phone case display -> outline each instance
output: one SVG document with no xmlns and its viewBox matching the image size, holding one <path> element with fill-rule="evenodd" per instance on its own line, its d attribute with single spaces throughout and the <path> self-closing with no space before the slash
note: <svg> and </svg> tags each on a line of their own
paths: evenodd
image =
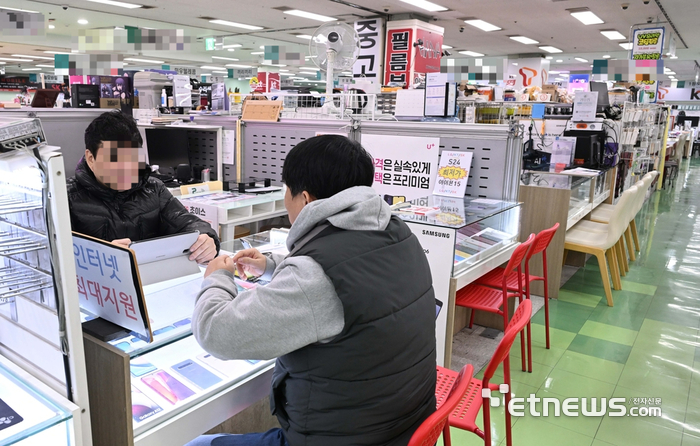
<svg viewBox="0 0 700 446">
<path fill-rule="evenodd" d="M 14 373 L 0 364 L 0 445 L 14 444 L 21 445 L 38 445 L 43 444 L 55 446 L 68 445 L 72 428 L 70 424 L 72 417 L 71 412 L 37 390 L 24 380 Z"/>
<path fill-rule="evenodd" d="M 456 229 L 456 237 L 455 241 L 453 275 L 457 275 L 463 270 L 508 245 L 517 241 L 520 225 L 520 203 L 481 198 L 452 198 L 437 196 L 430 196 L 409 202 L 410 207 L 405 207 L 398 210 L 394 213 L 407 222 L 420 223 L 440 227 Z M 434 212 L 424 212 L 413 213 L 408 212 L 415 208 L 432 208 Z"/>
<path fill-rule="evenodd" d="M 193 335 L 132 358 L 130 363 L 133 425 L 135 436 L 155 425 L 178 414 L 220 391 L 234 382 L 239 381 L 271 365 L 275 360 L 259 361 L 235 360 L 231 361 L 220 360 L 205 352 L 197 343 Z"/>
</svg>

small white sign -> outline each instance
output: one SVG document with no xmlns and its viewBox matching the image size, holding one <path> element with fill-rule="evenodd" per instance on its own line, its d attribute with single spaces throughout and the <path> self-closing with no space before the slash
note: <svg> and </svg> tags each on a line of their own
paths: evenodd
<svg viewBox="0 0 700 446">
<path fill-rule="evenodd" d="M 598 92 L 588 92 L 578 91 L 575 93 L 572 122 L 594 122 L 596 115 Z"/>
<path fill-rule="evenodd" d="M 464 197 L 468 180 L 473 154 L 472 152 L 450 151 L 443 151 L 441 155 L 436 181 L 435 188 L 432 194 L 450 197 Z"/>
<path fill-rule="evenodd" d="M 204 183 L 204 184 L 190 186 L 186 186 L 187 194 L 194 194 L 198 193 L 209 192 L 210 191 L 209 184 Z"/>
<path fill-rule="evenodd" d="M 231 165 L 235 164 L 235 130 L 223 130 L 222 141 L 222 163 L 224 164 Z"/>
<path fill-rule="evenodd" d="M 209 224 L 219 234 L 219 228 L 218 207 L 213 205 L 198 203 L 196 198 L 184 198 L 180 201 L 190 213 L 195 215 Z M 202 192 L 202 190 L 198 190 L 198 192 Z"/>
<path fill-rule="evenodd" d="M 132 254 L 130 250 L 112 245 L 112 244 L 73 234 L 73 245 L 80 307 L 94 315 L 137 333 L 149 341 L 152 339 L 150 325 L 147 321 L 147 314 L 145 304 L 142 300 L 142 291 L 139 279 L 133 275 Z"/>
<path fill-rule="evenodd" d="M 186 75 L 174 75 L 173 78 L 173 86 L 175 98 L 175 103 L 177 107 L 192 107 L 192 88 L 190 82 L 190 78 Z"/>
<path fill-rule="evenodd" d="M 338 78 L 338 85 L 342 85 L 351 84 L 353 83 L 353 79 L 350 77 L 342 77 L 342 76 Z"/>
</svg>

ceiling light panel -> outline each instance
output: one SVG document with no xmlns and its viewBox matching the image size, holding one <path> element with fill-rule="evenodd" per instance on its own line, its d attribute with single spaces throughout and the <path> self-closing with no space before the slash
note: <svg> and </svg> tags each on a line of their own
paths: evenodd
<svg viewBox="0 0 700 446">
<path fill-rule="evenodd" d="M 616 30 L 615 30 L 604 30 L 600 31 L 600 33 L 610 40 L 624 40 L 628 38 Z"/>
<path fill-rule="evenodd" d="M 467 19 L 463 21 L 470 25 L 480 29 L 487 32 L 496 31 L 503 29 L 492 24 L 479 19 Z"/>
<path fill-rule="evenodd" d="M 524 44 L 538 44 L 539 42 L 533 39 L 523 36 L 509 36 L 510 39 L 517 41 Z"/>
<path fill-rule="evenodd" d="M 484 54 L 472 51 L 461 51 L 458 53 L 472 57 L 483 57 L 484 55 Z"/>
<path fill-rule="evenodd" d="M 243 24 L 235 22 L 228 21 L 216 19 L 217 20 L 210 20 L 209 23 L 238 28 L 250 30 L 261 30 L 265 28 L 253 25 Z"/>
<path fill-rule="evenodd" d="M 400 0 L 404 3 L 406 3 L 422 9 L 430 12 L 434 12 L 447 11 L 448 8 L 426 0 Z"/>
<path fill-rule="evenodd" d="M 336 21 L 338 19 L 336 18 L 322 15 L 295 9 L 284 11 L 284 13 L 295 16 L 317 21 L 324 22 Z"/>
<path fill-rule="evenodd" d="M 144 5 L 123 2 L 111 0 L 87 0 L 87 1 L 95 3 L 105 4 L 107 5 L 120 7 L 129 9 L 133 9 L 142 8 L 143 6 Z"/>
<path fill-rule="evenodd" d="M 585 25 L 603 24 L 605 22 L 590 10 L 571 10 L 570 14 Z"/>
<path fill-rule="evenodd" d="M 552 46 L 539 46 L 540 49 L 549 53 L 560 53 L 564 52 L 562 50 Z"/>
</svg>

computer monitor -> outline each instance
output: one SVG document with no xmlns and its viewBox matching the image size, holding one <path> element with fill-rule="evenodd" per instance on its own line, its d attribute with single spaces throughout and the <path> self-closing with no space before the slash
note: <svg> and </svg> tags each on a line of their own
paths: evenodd
<svg viewBox="0 0 700 446">
<path fill-rule="evenodd" d="M 589 87 L 591 92 L 598 92 L 597 107 L 597 112 L 602 113 L 604 109 L 610 105 L 609 98 L 608 87 L 605 82 L 590 82 Z"/>
<path fill-rule="evenodd" d="M 30 106 L 34 108 L 53 108 L 60 91 L 51 89 L 37 89 L 32 99 Z"/>
<path fill-rule="evenodd" d="M 685 122 L 691 122 L 690 126 L 693 127 L 698 127 L 700 122 L 700 116 L 678 116 L 676 122 L 676 124 L 683 128 L 685 124 Z"/>
<path fill-rule="evenodd" d="M 73 108 L 100 108 L 100 85 L 80 84 L 72 84 L 71 89 L 72 95 L 71 99 Z"/>
<path fill-rule="evenodd" d="M 170 129 L 148 128 L 146 131 L 146 141 L 149 160 L 149 164 L 159 166 L 159 172 L 164 175 L 168 175 L 174 178 L 177 166 L 183 164 L 190 165 L 188 137 L 186 129 Z"/>
</svg>

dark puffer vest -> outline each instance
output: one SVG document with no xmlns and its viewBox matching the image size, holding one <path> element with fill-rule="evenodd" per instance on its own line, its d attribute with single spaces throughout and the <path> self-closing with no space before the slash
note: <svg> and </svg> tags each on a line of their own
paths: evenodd
<svg viewBox="0 0 700 446">
<path fill-rule="evenodd" d="M 291 255 L 310 257 L 320 264 L 334 285 L 343 306 L 345 324 L 341 333 L 329 342 L 313 344 L 278 358 L 273 378 L 271 406 L 285 432 L 289 446 L 319 446 L 382 445 L 405 446 L 415 430 L 435 409 L 436 354 L 435 327 L 435 299 L 428 262 L 417 239 L 402 221 L 393 217 L 385 231 L 347 231 L 329 226 Z"/>
</svg>

